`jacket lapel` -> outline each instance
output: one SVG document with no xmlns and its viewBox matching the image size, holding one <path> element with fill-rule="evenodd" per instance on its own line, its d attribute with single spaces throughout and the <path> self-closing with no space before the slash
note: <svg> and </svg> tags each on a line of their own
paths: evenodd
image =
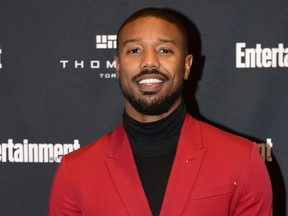
<svg viewBox="0 0 288 216">
<path fill-rule="evenodd" d="M 182 215 L 183 211 L 188 200 L 193 187 L 198 175 L 199 170 L 201 166 L 206 150 L 202 145 L 200 126 L 198 122 L 188 115 L 186 116 L 179 139 L 177 150 L 175 158 L 169 179 L 163 202 L 161 211 L 160 215 L 164 216 L 169 215 Z"/>
<path fill-rule="evenodd" d="M 111 135 L 109 142 L 109 149 L 108 156 L 106 160 L 106 163 L 110 174 L 116 189 L 122 199 L 123 203 L 130 215 L 139 215 L 139 213 L 144 216 L 152 216 L 152 214 L 139 176 L 130 145 L 129 140 L 121 124 Z"/>
</svg>

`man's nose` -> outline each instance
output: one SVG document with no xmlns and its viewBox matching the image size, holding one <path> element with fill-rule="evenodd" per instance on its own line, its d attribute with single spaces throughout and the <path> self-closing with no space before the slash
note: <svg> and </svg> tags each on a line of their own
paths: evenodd
<svg viewBox="0 0 288 216">
<path fill-rule="evenodd" d="M 142 60 L 141 64 L 141 68 L 143 69 L 158 68 L 159 68 L 160 63 L 159 62 L 159 58 L 156 51 L 151 49 L 148 49 L 144 51 L 142 57 L 141 62 Z"/>
</svg>

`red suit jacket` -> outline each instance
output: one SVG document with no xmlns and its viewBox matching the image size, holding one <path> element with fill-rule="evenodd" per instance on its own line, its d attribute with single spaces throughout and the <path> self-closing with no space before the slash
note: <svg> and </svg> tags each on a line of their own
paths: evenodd
<svg viewBox="0 0 288 216">
<path fill-rule="evenodd" d="M 261 216 L 272 215 L 272 192 L 269 177 L 264 163 L 258 152 L 256 144 L 237 136 L 229 134 L 205 123 L 196 120 L 187 114 L 181 131 L 176 154 L 167 187 L 161 210 L 160 216 L 186 216 L 191 215 L 202 216 L 253 216 L 257 215 Z M 51 189 L 49 205 L 49 216 L 98 216 L 127 216 L 151 216 L 152 214 L 139 177 L 128 138 L 121 124 L 117 129 L 101 138 L 95 142 L 85 146 L 63 157 L 55 176 Z"/>
</svg>

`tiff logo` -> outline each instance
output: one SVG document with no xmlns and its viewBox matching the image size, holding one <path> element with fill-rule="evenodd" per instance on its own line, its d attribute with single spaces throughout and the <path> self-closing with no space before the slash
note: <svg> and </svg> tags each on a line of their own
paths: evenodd
<svg viewBox="0 0 288 216">
<path fill-rule="evenodd" d="M 0 47 L 0 70 L 2 67 L 2 63 L 1 59 L 2 53 L 2 49 Z"/>
<path fill-rule="evenodd" d="M 117 35 L 96 35 L 96 49 L 116 49 L 117 47 Z"/>
</svg>

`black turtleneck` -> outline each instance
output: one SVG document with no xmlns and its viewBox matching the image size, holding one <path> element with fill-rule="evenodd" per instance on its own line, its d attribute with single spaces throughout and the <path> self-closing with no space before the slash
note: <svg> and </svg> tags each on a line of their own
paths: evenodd
<svg viewBox="0 0 288 216">
<path fill-rule="evenodd" d="M 165 192 L 177 147 L 178 141 L 186 111 L 184 102 L 182 102 L 169 116 L 156 122 L 144 123 L 139 122 L 131 118 L 124 109 L 123 118 L 123 125 L 130 141 L 141 182 L 150 206 L 152 212 L 154 216 L 159 215 L 161 208 Z"/>
</svg>

